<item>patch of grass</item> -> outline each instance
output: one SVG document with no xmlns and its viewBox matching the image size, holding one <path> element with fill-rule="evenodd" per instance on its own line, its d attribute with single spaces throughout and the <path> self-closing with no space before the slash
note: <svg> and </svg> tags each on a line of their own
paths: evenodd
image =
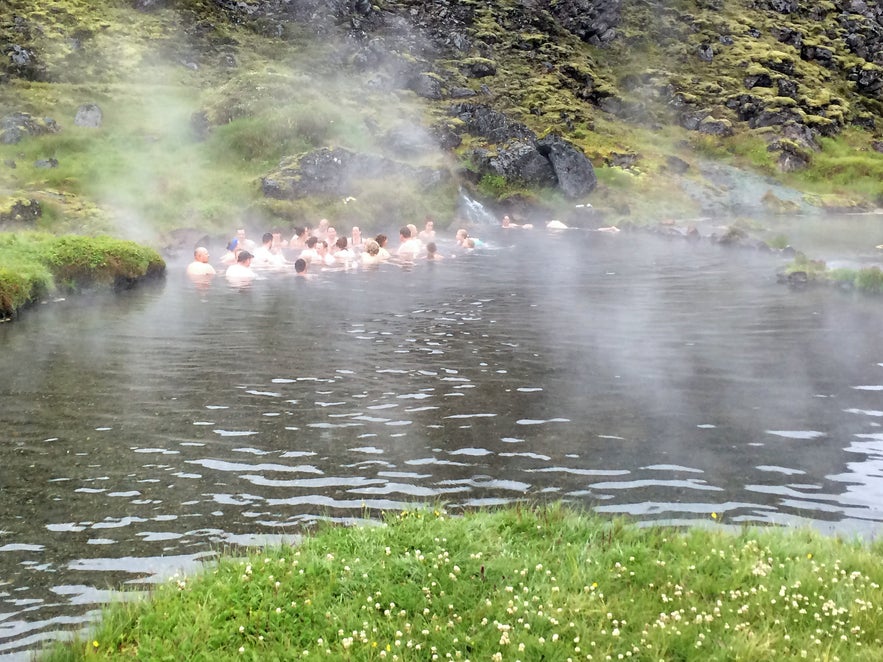
<svg viewBox="0 0 883 662">
<path fill-rule="evenodd" d="M 45 661 L 93 659 L 294 659 L 431 660 L 577 659 L 718 660 L 812 659 L 873 660 L 883 654 L 879 633 L 883 618 L 878 598 L 883 577 L 882 546 L 825 537 L 815 532 L 774 529 L 729 530 L 716 525 L 721 517 L 710 512 L 709 526 L 678 530 L 600 519 L 554 505 L 536 508 L 518 507 L 451 518 L 442 509 L 409 511 L 387 516 L 381 526 L 338 527 L 327 525 L 296 546 L 254 551 L 245 558 L 228 556 L 196 577 L 178 576 L 156 589 L 150 599 L 112 605 L 89 640 L 57 645 L 39 658 Z"/>
<path fill-rule="evenodd" d="M 143 279 L 161 276 L 165 273 L 165 263 L 156 251 L 131 242 L 105 236 L 91 237 L 68 235 L 59 237 L 46 233 L 27 232 L 23 233 L 0 233 L 0 252 L 5 258 L 0 270 L 0 317 L 15 316 L 20 309 L 55 290 L 72 291 L 98 287 L 111 288 L 129 287 Z"/>
</svg>

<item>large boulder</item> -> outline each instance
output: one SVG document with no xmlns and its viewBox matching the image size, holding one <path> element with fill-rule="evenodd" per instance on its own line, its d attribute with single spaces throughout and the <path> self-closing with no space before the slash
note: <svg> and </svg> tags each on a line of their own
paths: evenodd
<svg viewBox="0 0 883 662">
<path fill-rule="evenodd" d="M 539 150 L 535 142 L 531 141 L 516 140 L 498 149 L 493 153 L 480 149 L 474 150 L 472 156 L 473 163 L 483 172 L 502 176 L 508 180 L 518 181 L 530 186 L 544 187 L 557 185 L 558 181 L 552 164 Z"/>
<path fill-rule="evenodd" d="M 73 122 L 77 126 L 89 128 L 98 128 L 102 125 L 103 117 L 103 113 L 101 109 L 97 104 L 91 103 L 80 105 L 77 111 Z"/>
<path fill-rule="evenodd" d="M 558 188 L 568 197 L 572 199 L 584 196 L 592 192 L 598 183 L 592 164 L 582 151 L 573 144 L 557 135 L 550 134 L 537 142 L 538 150 L 550 161 L 558 182 Z"/>
<path fill-rule="evenodd" d="M 391 177 L 407 178 L 420 188 L 427 189 L 446 183 L 450 175 L 444 170 L 427 167 L 416 167 L 377 155 L 354 152 L 343 148 L 330 148 L 326 147 L 282 160 L 278 168 L 261 179 L 261 188 L 264 195 L 270 198 L 295 200 L 315 195 L 322 196 L 348 196 L 358 193 L 363 181 L 387 179 Z"/>
<path fill-rule="evenodd" d="M 492 143 L 503 143 L 513 140 L 535 140 L 535 134 L 526 126 L 509 118 L 504 114 L 489 107 L 480 104 L 466 103 L 460 103 L 451 107 L 450 113 L 462 122 L 467 132 L 487 140 Z"/>
</svg>

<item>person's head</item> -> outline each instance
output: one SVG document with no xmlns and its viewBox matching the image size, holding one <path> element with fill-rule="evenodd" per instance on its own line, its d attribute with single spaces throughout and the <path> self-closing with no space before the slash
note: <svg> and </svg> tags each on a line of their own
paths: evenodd
<svg viewBox="0 0 883 662">
<path fill-rule="evenodd" d="M 385 246 L 388 241 L 388 238 L 385 234 L 380 234 L 376 236 L 375 240 L 378 244 L 380 248 L 386 247 Z"/>
<path fill-rule="evenodd" d="M 333 227 L 328 227 L 326 233 L 327 238 L 329 245 L 333 245 L 337 239 L 337 230 Z"/>
<path fill-rule="evenodd" d="M 328 227 L 329 227 L 330 223 L 327 218 L 324 218 L 319 221 L 318 228 L 317 228 L 320 232 L 324 232 L 327 231 Z"/>
<path fill-rule="evenodd" d="M 359 226 L 354 226 L 351 231 L 353 244 L 357 244 L 361 242 L 361 234 Z"/>
<path fill-rule="evenodd" d="M 461 243 L 465 241 L 468 236 L 468 232 L 464 229 L 462 228 L 457 230 L 456 235 L 456 240 Z"/>
<path fill-rule="evenodd" d="M 207 248 L 199 246 L 194 251 L 194 259 L 199 262 L 206 263 L 209 261 L 209 253 Z"/>
<path fill-rule="evenodd" d="M 339 236 L 336 241 L 336 246 L 338 250 L 344 250 L 347 248 L 348 240 L 346 236 Z"/>
<path fill-rule="evenodd" d="M 249 266 L 253 256 L 249 251 L 245 250 L 240 250 L 237 256 L 237 263 L 238 263 L 244 266 Z"/>
<path fill-rule="evenodd" d="M 430 242 L 426 244 L 427 256 L 430 260 L 436 257 L 437 251 L 437 246 L 435 242 Z"/>
<path fill-rule="evenodd" d="M 403 241 L 411 238 L 411 234 L 410 227 L 406 226 L 402 226 L 400 229 L 400 237 Z"/>
<path fill-rule="evenodd" d="M 434 231 L 434 221 L 430 219 L 427 219 L 425 223 L 425 231 L 430 232 Z"/>
<path fill-rule="evenodd" d="M 316 245 L 316 249 L 320 255 L 325 255 L 328 249 L 328 245 L 326 241 L 320 240 Z"/>
<path fill-rule="evenodd" d="M 418 231 L 416 225 L 412 224 L 408 224 L 407 226 L 410 231 L 410 237 L 416 237 L 418 233 Z"/>
<path fill-rule="evenodd" d="M 306 244 L 307 248 L 314 249 L 316 248 L 319 241 L 319 239 L 315 236 L 311 236 L 306 240 Z"/>
<path fill-rule="evenodd" d="M 244 228 L 239 228 L 236 232 L 236 236 L 240 243 L 246 238 L 246 232 Z"/>
<path fill-rule="evenodd" d="M 502 219 L 502 227 L 509 227 L 511 222 L 511 220 L 509 216 L 508 215 L 504 215 Z"/>
<path fill-rule="evenodd" d="M 306 272 L 307 268 L 307 264 L 306 260 L 302 258 L 298 258 L 294 264 L 295 272 L 298 274 L 302 274 Z"/>
<path fill-rule="evenodd" d="M 378 255 L 380 250 L 380 244 L 375 240 L 369 240 L 365 246 L 365 250 L 369 255 L 374 256 Z"/>
<path fill-rule="evenodd" d="M 262 234 L 262 244 L 265 246 L 269 246 L 272 244 L 273 240 L 273 234 L 269 232 Z"/>
<path fill-rule="evenodd" d="M 306 228 L 304 227 L 296 226 L 293 232 L 293 236 L 299 239 L 302 239 L 306 232 Z"/>
</svg>

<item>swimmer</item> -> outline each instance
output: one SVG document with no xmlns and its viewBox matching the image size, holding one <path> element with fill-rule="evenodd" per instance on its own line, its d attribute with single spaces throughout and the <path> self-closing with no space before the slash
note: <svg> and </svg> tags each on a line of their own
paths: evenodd
<svg viewBox="0 0 883 662">
<path fill-rule="evenodd" d="M 194 260 L 186 267 L 186 272 L 189 277 L 196 279 L 210 278 L 216 274 L 214 267 L 209 262 L 209 253 L 206 248 L 200 246 L 195 249 L 194 254 Z"/>
<path fill-rule="evenodd" d="M 298 277 L 310 278 L 311 276 L 307 273 L 308 263 L 305 259 L 299 258 L 294 262 L 295 274 Z"/>
<path fill-rule="evenodd" d="M 243 227 L 236 230 L 236 238 L 237 244 L 240 248 L 244 250 L 252 251 L 256 248 L 255 242 L 250 239 L 246 237 L 246 231 Z"/>
<path fill-rule="evenodd" d="M 251 253 L 245 250 L 241 250 L 237 257 L 237 262 L 227 268 L 225 276 L 229 283 L 236 285 L 246 285 L 256 278 L 256 274 L 251 268 L 251 264 L 253 257 Z"/>
<path fill-rule="evenodd" d="M 426 246 L 427 251 L 426 258 L 429 261 L 437 261 L 443 259 L 444 256 L 438 253 L 437 246 L 435 242 L 429 242 Z"/>
<path fill-rule="evenodd" d="M 381 261 L 390 259 L 391 255 L 386 247 L 388 242 L 387 236 L 383 234 L 378 234 L 375 240 L 378 244 L 380 248 L 378 253 L 378 257 Z"/>
<path fill-rule="evenodd" d="M 434 222 L 431 218 L 427 218 L 424 229 L 420 232 L 418 236 L 420 240 L 426 243 L 434 241 L 436 237 L 436 234 L 434 228 Z"/>
<path fill-rule="evenodd" d="M 378 242 L 372 239 L 366 242 L 361 258 L 362 264 L 366 266 L 379 264 L 383 260 L 380 256 L 380 246 Z"/>
<path fill-rule="evenodd" d="M 421 251 L 422 247 L 417 239 L 412 234 L 411 226 L 403 226 L 400 230 L 400 245 L 397 251 L 397 257 L 406 261 L 414 261 Z"/>
</svg>

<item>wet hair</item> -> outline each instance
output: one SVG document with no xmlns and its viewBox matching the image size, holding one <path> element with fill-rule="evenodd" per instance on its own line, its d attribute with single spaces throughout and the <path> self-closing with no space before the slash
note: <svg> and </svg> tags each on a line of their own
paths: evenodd
<svg viewBox="0 0 883 662">
<path fill-rule="evenodd" d="M 313 249 L 317 244 L 319 240 L 316 236 L 311 236 L 306 240 L 305 244 L 308 248 Z"/>
<path fill-rule="evenodd" d="M 294 262 L 294 266 L 296 273 L 304 273 L 307 268 L 307 262 L 303 258 L 299 258 Z"/>
<path fill-rule="evenodd" d="M 402 226 L 399 231 L 401 236 L 407 239 L 411 237 L 411 231 L 409 227 L 407 226 Z"/>
<path fill-rule="evenodd" d="M 239 252 L 237 258 L 237 262 L 242 263 L 254 257 L 248 250 L 243 250 Z"/>
<path fill-rule="evenodd" d="M 304 227 L 296 226 L 293 231 L 294 232 L 294 236 L 298 237 L 302 237 L 305 234 L 306 230 Z"/>
<path fill-rule="evenodd" d="M 344 251 L 347 247 L 347 243 L 348 241 L 346 235 L 342 235 L 337 238 L 336 243 L 337 248 Z"/>
<path fill-rule="evenodd" d="M 382 248 L 388 240 L 387 236 L 383 234 L 380 234 L 376 236 L 375 240 L 378 244 Z"/>
<path fill-rule="evenodd" d="M 273 238 L 273 234 L 269 232 L 262 234 L 262 243 L 265 243 L 272 242 Z"/>
<path fill-rule="evenodd" d="M 435 242 L 430 242 L 426 245 L 426 249 L 429 254 L 435 254 L 437 251 L 437 246 Z"/>
<path fill-rule="evenodd" d="M 379 243 L 375 240 L 369 240 L 365 246 L 365 252 L 372 256 L 379 254 L 380 247 Z"/>
</svg>

